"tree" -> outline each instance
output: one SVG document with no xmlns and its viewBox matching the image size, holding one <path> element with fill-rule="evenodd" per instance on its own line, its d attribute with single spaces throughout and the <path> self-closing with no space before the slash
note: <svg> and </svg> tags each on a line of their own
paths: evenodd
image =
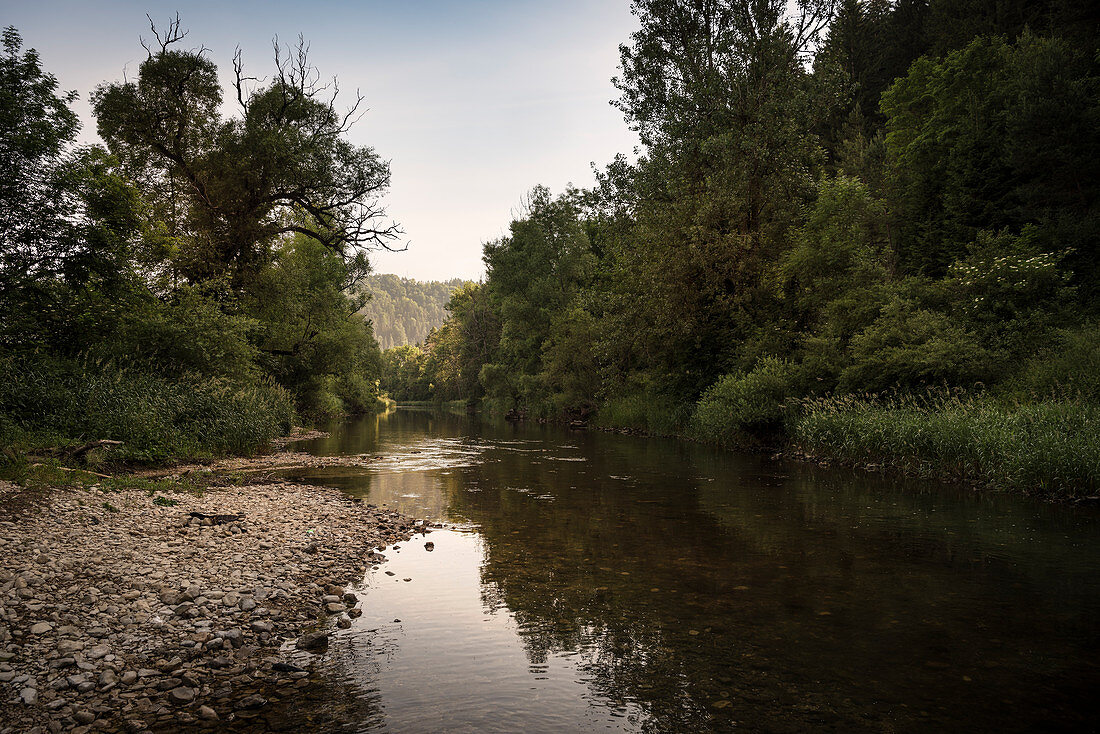
<svg viewBox="0 0 1100 734">
<path fill-rule="evenodd" d="M 21 52 L 22 38 L 11 26 L 3 32 L 3 52 L 0 56 L 0 343 L 11 349 L 50 347 L 73 353 L 93 343 L 112 330 L 134 278 L 134 262 L 138 257 L 141 202 L 134 187 L 119 174 L 116 163 L 101 147 L 74 148 L 80 121 L 68 106 L 76 97 L 75 92 L 58 93 L 56 77 L 43 71 L 36 51 Z"/>
<path fill-rule="evenodd" d="M 317 70 L 309 64 L 304 40 L 289 54 L 275 42 L 275 70 L 270 84 L 251 89 L 238 51 L 234 64 L 239 116 L 226 119 L 218 112 L 223 98 L 215 64 L 206 57 L 206 49 L 180 50 L 178 46 L 185 36 L 177 17 L 163 33 L 152 27 L 156 41 L 141 64 L 137 80 L 101 85 L 92 99 L 100 135 L 139 181 L 159 194 L 159 214 L 180 247 L 175 266 L 191 281 L 227 274 L 241 288 L 271 260 L 278 237 L 293 233 L 304 235 L 337 252 L 363 273 L 365 260 L 356 261 L 363 248 L 386 247 L 400 234 L 395 224 L 382 224 L 384 213 L 378 198 L 390 184 L 389 166 L 371 148 L 352 145 L 344 136 L 358 117 L 363 98 L 359 95 L 346 113 L 336 111 L 337 83 L 322 84 Z"/>
<path fill-rule="evenodd" d="M 1097 210 L 1100 176 L 1092 163 L 1100 153 L 1096 130 L 1100 120 L 1100 72 L 1095 57 L 1061 40 L 1024 35 L 1013 44 L 999 37 L 977 39 L 942 59 L 922 58 L 884 94 L 882 106 L 888 116 L 886 141 L 890 174 L 889 204 L 897 220 L 897 246 L 901 265 L 908 270 L 938 276 L 964 254 L 980 230 L 1021 232 L 1025 224 L 1039 225 L 1049 249 L 1072 255 L 1065 260 L 1088 296 L 1100 286 L 1100 263 L 1094 243 L 1100 228 L 1100 214 Z"/>
</svg>

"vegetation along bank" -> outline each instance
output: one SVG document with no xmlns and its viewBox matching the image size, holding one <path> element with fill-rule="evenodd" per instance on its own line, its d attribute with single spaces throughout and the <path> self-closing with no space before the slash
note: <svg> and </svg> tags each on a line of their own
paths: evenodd
<svg viewBox="0 0 1100 734">
<path fill-rule="evenodd" d="M 459 288 L 450 299 L 448 320 L 419 346 L 386 351 L 383 384 L 396 400 L 465 400 L 488 411 L 684 436 L 732 447 L 782 446 L 821 458 L 884 466 L 1058 498 L 1093 497 L 1100 479 L 1100 238 L 1099 172 L 1100 68 L 1094 11 L 1061 3 L 917 2 L 840 2 L 828 24 L 812 2 L 803 15 L 784 15 L 782 3 L 763 3 L 760 14 L 732 12 L 732 4 L 683 4 L 636 0 L 639 29 L 622 48 L 618 105 L 641 138 L 639 158 L 620 157 L 598 170 L 596 186 L 557 194 L 536 186 L 504 237 L 484 244 L 485 280 Z"/>
</svg>

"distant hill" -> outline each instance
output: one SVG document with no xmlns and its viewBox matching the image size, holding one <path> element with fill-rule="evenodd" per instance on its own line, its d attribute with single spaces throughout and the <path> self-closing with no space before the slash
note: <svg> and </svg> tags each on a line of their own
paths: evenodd
<svg viewBox="0 0 1100 734">
<path fill-rule="evenodd" d="M 362 288 L 372 296 L 360 313 L 373 321 L 375 335 L 382 349 L 388 349 L 398 345 L 422 343 L 432 328 L 438 328 L 443 322 L 447 314 L 444 308 L 454 290 L 467 282 L 460 279 L 454 279 L 443 282 L 435 281 L 423 282 L 390 274 L 372 274 L 366 278 Z"/>
</svg>

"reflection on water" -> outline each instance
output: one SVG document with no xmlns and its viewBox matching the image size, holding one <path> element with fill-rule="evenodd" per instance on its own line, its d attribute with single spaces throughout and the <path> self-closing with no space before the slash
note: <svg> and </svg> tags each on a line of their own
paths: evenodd
<svg viewBox="0 0 1100 734">
<path fill-rule="evenodd" d="M 384 457 L 366 469 L 310 472 L 297 478 L 338 486 L 369 501 L 458 527 L 432 535 L 433 552 L 417 540 L 388 553 L 392 561 L 368 576 L 363 616 L 329 653 L 335 665 L 379 714 L 348 723 L 351 730 L 434 731 L 917 731 L 1078 731 L 1096 728 L 1100 594 L 1100 520 L 1096 512 L 731 454 L 681 442 L 478 422 L 464 417 L 403 410 L 338 428 L 331 437 L 302 445 L 316 454 L 373 454 Z"/>
</svg>

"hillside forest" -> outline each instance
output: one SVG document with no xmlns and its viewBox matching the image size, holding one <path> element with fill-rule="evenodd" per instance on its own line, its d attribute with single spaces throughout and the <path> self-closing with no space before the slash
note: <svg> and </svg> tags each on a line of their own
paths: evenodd
<svg viewBox="0 0 1100 734">
<path fill-rule="evenodd" d="M 505 237 L 484 244 L 485 280 L 454 292 L 445 324 L 420 348 L 387 351 L 385 383 L 396 399 L 457 400 L 514 417 L 584 421 L 610 428 L 680 435 L 736 448 L 778 447 L 818 457 L 1073 496 L 1094 495 L 1100 473 L 1100 212 L 1098 208 L 1100 103 L 1097 7 L 1089 3 L 971 0 L 799 2 L 793 14 L 782 0 L 755 3 L 634 0 L 640 29 L 622 44 L 617 105 L 642 141 L 637 158 L 621 156 L 596 170 L 596 186 L 559 192 L 533 187 Z"/>
<path fill-rule="evenodd" d="M 427 339 L 431 331 L 441 326 L 447 315 L 446 306 L 453 292 L 465 284 L 460 278 L 446 281 L 420 281 L 391 274 L 380 274 L 370 273 L 361 282 L 358 289 L 368 300 L 359 312 L 372 323 L 375 337 L 381 349 L 388 350 L 398 346 L 421 344 Z"/>
</svg>

